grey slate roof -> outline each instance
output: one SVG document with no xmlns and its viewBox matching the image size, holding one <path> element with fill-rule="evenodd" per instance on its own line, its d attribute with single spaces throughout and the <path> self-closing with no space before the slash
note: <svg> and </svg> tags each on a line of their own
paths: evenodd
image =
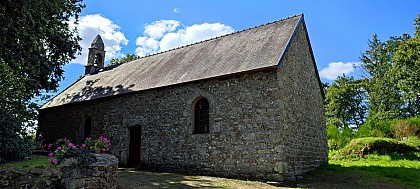
<svg viewBox="0 0 420 189">
<path fill-rule="evenodd" d="M 95 99 L 136 91 L 140 91 L 194 81 L 265 68 L 277 66 L 281 58 L 287 49 L 290 40 L 298 25 L 303 19 L 303 15 L 299 15 L 270 23 L 208 40 L 148 56 L 123 64 L 113 68 L 106 68 L 94 75 L 88 75 L 79 80 L 42 106 L 42 109 L 77 102 L 85 101 Z"/>
</svg>

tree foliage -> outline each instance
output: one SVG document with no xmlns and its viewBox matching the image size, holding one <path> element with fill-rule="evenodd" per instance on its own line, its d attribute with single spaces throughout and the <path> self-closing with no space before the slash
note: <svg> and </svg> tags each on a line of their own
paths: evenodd
<svg viewBox="0 0 420 189">
<path fill-rule="evenodd" d="M 326 92 L 326 98 L 328 102 L 326 105 L 326 114 L 329 123 L 334 125 L 338 127 L 345 127 L 354 126 L 358 127 L 365 122 L 366 118 L 367 110 L 366 97 L 366 93 L 363 86 L 363 80 L 356 80 L 352 77 L 342 76 L 333 82 L 328 88 Z"/>
<path fill-rule="evenodd" d="M 27 153 L 28 148 L 23 148 L 27 145 L 24 130 L 25 126 L 31 125 L 35 119 L 35 105 L 31 100 L 35 98 L 43 98 L 42 92 L 56 90 L 59 82 L 63 77 L 63 71 L 62 66 L 74 59 L 76 54 L 81 48 L 78 43 L 80 39 L 75 28 L 70 27 L 71 22 L 77 23 L 79 14 L 84 6 L 80 0 L 34 0 L 30 1 L 22 0 L 5 0 L 0 2 L 0 49 L 0 146 L 2 146 L 0 153 L 0 157 L 7 160 L 23 158 Z"/>
<path fill-rule="evenodd" d="M 337 150 L 342 148 L 351 141 L 354 137 L 354 135 L 353 130 L 347 127 L 338 128 L 334 125 L 329 124 L 328 126 L 327 124 L 327 134 L 329 149 L 332 150 Z"/>
<path fill-rule="evenodd" d="M 362 54 L 362 66 L 368 74 L 368 82 L 369 100 L 371 104 L 369 108 L 369 115 L 373 118 L 382 120 L 396 118 L 412 117 L 420 114 L 420 26 L 420 14 L 415 20 L 416 27 L 414 38 L 407 34 L 391 37 L 385 42 L 380 42 L 375 35 L 369 43 L 369 50 Z"/>
<path fill-rule="evenodd" d="M 141 57 L 135 54 L 127 53 L 124 57 L 120 58 L 115 58 L 111 59 L 110 63 L 106 66 L 112 66 L 121 64 L 133 61 Z"/>
<path fill-rule="evenodd" d="M 358 130 L 355 135 L 357 137 L 405 137 L 418 134 L 417 125 L 406 122 L 400 122 L 396 123 L 395 120 L 401 120 L 420 116 L 420 13 L 415 20 L 415 33 L 413 37 L 407 34 L 403 34 L 400 36 L 393 36 L 383 42 L 379 38 L 376 34 L 368 42 L 368 49 L 362 53 L 361 60 L 361 66 L 364 77 L 360 79 L 355 79 L 351 77 L 340 77 L 329 86 L 324 87 L 326 97 L 325 106 L 326 112 L 329 144 L 334 145 L 329 147 L 335 149 L 341 147 L 351 136 L 347 126 L 353 125 L 357 126 Z"/>
<path fill-rule="evenodd" d="M 417 40 L 411 37 L 407 34 L 391 37 L 384 42 L 381 42 L 376 34 L 368 42 L 368 49 L 361 56 L 361 66 L 364 76 L 362 79 L 357 79 L 344 77 L 340 77 L 330 86 L 326 90 L 326 115 L 329 123 L 340 127 L 354 125 L 358 128 L 366 122 L 367 117 L 374 120 L 383 120 L 413 116 L 418 115 L 419 106 L 418 89 L 418 69 L 412 69 L 419 51 L 415 47 Z"/>
<path fill-rule="evenodd" d="M 367 82 L 366 89 L 369 94 L 368 99 L 370 103 L 369 110 L 369 115 L 377 119 L 389 119 L 401 117 L 402 111 L 401 113 L 400 108 L 403 104 L 401 100 L 401 94 L 398 88 L 397 83 L 393 81 L 394 77 L 392 70 L 395 65 L 392 58 L 395 56 L 396 50 L 401 43 L 409 38 L 409 36 L 405 34 L 399 37 L 392 37 L 385 42 L 381 42 L 375 33 L 372 40 L 369 40 L 368 45 L 369 49 L 364 52 L 361 57 L 362 63 L 362 67 L 366 74 Z"/>
<path fill-rule="evenodd" d="M 420 115 L 420 14 L 415 21 L 416 29 L 415 36 L 402 42 L 396 49 L 396 52 L 393 60 L 395 64 L 391 71 L 392 75 L 394 76 L 392 82 L 397 83 L 397 86 L 401 95 L 401 100 L 403 103 L 402 110 L 403 108 L 403 116 L 410 117 Z"/>
</svg>

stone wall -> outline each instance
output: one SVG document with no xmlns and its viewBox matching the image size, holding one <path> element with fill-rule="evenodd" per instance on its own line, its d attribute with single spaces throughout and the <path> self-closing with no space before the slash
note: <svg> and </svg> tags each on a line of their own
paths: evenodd
<svg viewBox="0 0 420 189">
<path fill-rule="evenodd" d="M 263 71 L 198 82 L 129 94 L 123 96 L 68 105 L 40 110 L 40 131 L 45 139 L 51 139 L 63 137 L 81 140 L 84 120 L 87 116 L 91 116 L 93 124 L 92 132 L 94 136 L 104 135 L 112 139 L 112 146 L 111 153 L 116 155 L 122 164 L 126 164 L 128 159 L 129 127 L 141 126 L 141 162 L 143 166 L 154 168 L 193 172 L 235 177 L 249 177 L 256 178 L 279 177 L 274 170 L 276 164 L 282 156 L 282 150 L 277 146 L 281 136 L 278 118 L 279 110 L 277 97 L 278 91 L 276 67 Z M 193 134 L 193 126 L 192 111 L 193 101 L 204 96 L 210 103 L 210 133 L 204 134 Z"/>
<path fill-rule="evenodd" d="M 280 92 L 279 94 L 280 120 L 282 128 L 284 132 L 283 144 L 285 149 L 285 163 L 283 166 L 288 177 L 293 179 L 297 175 L 313 170 L 328 161 L 328 146 L 326 136 L 326 130 L 324 114 L 323 98 L 317 77 L 316 68 L 313 61 L 304 23 L 301 23 L 285 57 L 282 62 L 278 71 Z"/>
<path fill-rule="evenodd" d="M 219 78 L 182 84 L 96 100 L 40 110 L 39 131 L 46 143 L 58 138 L 65 137 L 80 141 L 83 136 L 83 125 L 86 117 L 90 116 L 93 122 L 92 133 L 95 137 L 104 135 L 112 140 L 111 153 L 117 156 L 121 164 L 126 164 L 128 160 L 129 128 L 134 127 L 141 127 L 141 145 L 140 154 L 142 166 L 153 168 L 222 176 L 256 178 L 272 180 L 280 180 L 308 171 L 326 161 L 327 155 L 322 99 L 314 67 L 307 44 L 300 29 L 278 70 L 276 67 Z M 193 102 L 200 97 L 206 98 L 210 105 L 210 134 L 193 134 Z"/>
<path fill-rule="evenodd" d="M 69 165 L 61 167 L 62 175 L 62 179 L 61 181 L 64 188 L 71 189 L 99 189 L 116 189 L 117 185 L 118 165 L 118 161 L 116 157 L 112 155 L 106 154 L 95 154 L 96 160 L 98 161 L 86 168 L 82 168 L 79 166 L 75 166 Z"/>
</svg>

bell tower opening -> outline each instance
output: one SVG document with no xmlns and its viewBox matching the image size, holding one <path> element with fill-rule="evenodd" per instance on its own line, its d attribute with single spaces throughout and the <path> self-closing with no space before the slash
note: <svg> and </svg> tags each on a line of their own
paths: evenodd
<svg viewBox="0 0 420 189">
<path fill-rule="evenodd" d="M 99 53 L 98 53 L 95 55 L 94 64 L 92 65 L 100 67 L 98 66 L 101 64 L 102 60 L 102 55 Z"/>
<path fill-rule="evenodd" d="M 91 46 L 89 49 L 87 65 L 85 67 L 85 75 L 92 75 L 98 73 L 100 69 L 104 68 L 104 63 L 105 55 L 104 44 L 100 35 L 98 34 L 92 42 Z"/>
</svg>

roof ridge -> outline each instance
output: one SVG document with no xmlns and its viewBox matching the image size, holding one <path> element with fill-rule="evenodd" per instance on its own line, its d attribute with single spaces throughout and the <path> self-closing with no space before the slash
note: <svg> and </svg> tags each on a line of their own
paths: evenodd
<svg viewBox="0 0 420 189">
<path fill-rule="evenodd" d="M 194 45 L 202 43 L 213 40 L 224 37 L 229 36 L 243 32 L 253 29 L 259 28 L 264 26 L 287 20 L 293 18 L 300 16 L 302 16 L 303 18 L 304 14 L 303 13 L 299 13 L 301 14 L 298 14 L 281 19 L 273 21 L 267 23 L 252 27 L 241 30 L 226 34 L 220 36 L 214 37 L 200 41 L 199 41 L 189 44 L 177 47 L 167 50 L 148 55 L 143 57 L 139 57 L 129 62 L 133 62 L 140 59 L 146 58 L 164 53 L 173 51 L 179 49 L 188 47 Z M 129 63 L 128 61 L 127 63 Z"/>
</svg>

